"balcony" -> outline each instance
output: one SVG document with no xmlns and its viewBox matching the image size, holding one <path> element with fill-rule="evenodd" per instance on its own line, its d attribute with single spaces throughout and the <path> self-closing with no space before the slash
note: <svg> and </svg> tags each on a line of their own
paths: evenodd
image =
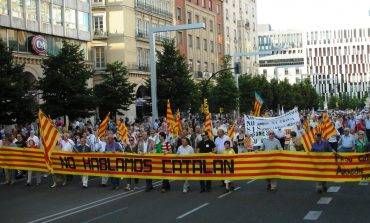
<svg viewBox="0 0 370 223">
<path fill-rule="evenodd" d="M 94 30 L 94 35 L 93 39 L 105 39 L 109 36 L 107 36 L 107 32 L 106 32 L 102 30 Z"/>
<path fill-rule="evenodd" d="M 136 9 L 140 10 L 144 12 L 156 15 L 164 18 L 168 20 L 172 20 L 173 14 L 172 12 L 165 10 L 163 10 L 154 6 L 155 5 L 148 4 L 145 2 L 138 0 L 136 0 L 135 3 L 135 5 Z"/>
<path fill-rule="evenodd" d="M 130 63 L 126 63 L 126 68 L 130 71 L 136 71 L 149 72 L 149 66 L 148 64 L 144 64 Z"/>
<path fill-rule="evenodd" d="M 94 8 L 98 8 L 105 7 L 106 3 L 105 5 L 105 0 L 92 0 L 91 3 L 91 7 Z"/>
</svg>

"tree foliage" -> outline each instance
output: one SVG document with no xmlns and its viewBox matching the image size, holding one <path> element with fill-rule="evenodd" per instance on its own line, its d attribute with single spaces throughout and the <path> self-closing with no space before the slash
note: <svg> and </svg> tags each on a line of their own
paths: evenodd
<svg viewBox="0 0 370 223">
<path fill-rule="evenodd" d="M 43 61 L 42 67 L 44 71 L 44 77 L 40 79 L 38 84 L 39 88 L 42 92 L 42 97 L 45 103 L 42 106 L 45 112 L 53 117 L 59 117 L 68 115 L 71 120 L 81 117 L 83 118 L 89 116 L 95 107 L 92 89 L 88 88 L 87 81 L 92 77 L 92 73 L 85 63 L 83 50 L 80 50 L 79 45 L 77 45 L 63 41 L 63 46 L 57 55 L 49 55 L 49 57 Z"/>
<path fill-rule="evenodd" d="M 164 116 L 166 111 L 166 103 L 168 99 L 171 101 L 171 105 L 173 109 L 180 109 L 181 111 L 185 111 L 191 108 L 191 103 L 193 102 L 193 98 L 196 98 L 197 94 L 196 87 L 194 82 L 189 72 L 187 62 L 185 58 L 176 48 L 174 40 L 167 40 L 163 42 L 163 52 L 158 51 L 157 54 L 158 59 L 157 66 L 157 91 L 158 105 L 159 115 Z M 148 80 L 146 84 L 146 88 L 150 89 L 150 80 Z"/>
<path fill-rule="evenodd" d="M 339 109 L 343 110 L 348 109 L 352 109 L 363 108 L 365 105 L 366 96 L 362 98 L 359 98 L 347 95 L 348 94 L 343 94 L 339 96 L 331 96 L 328 100 L 328 108 L 331 109 Z"/>
<path fill-rule="evenodd" d="M 36 102 L 32 94 L 33 86 L 32 88 L 33 83 L 28 80 L 25 72 L 24 71 L 24 65 L 16 64 L 13 59 L 12 51 L 6 47 L 6 45 L 0 38 L 0 109 L 0 123 L 5 125 L 14 124 L 25 124 L 31 122 L 35 120 L 35 108 Z"/>
<path fill-rule="evenodd" d="M 238 104 L 239 91 L 237 87 L 233 76 L 231 70 L 226 70 L 219 73 L 219 74 L 216 78 L 216 82 L 215 86 L 211 90 L 211 95 L 210 99 L 211 103 L 211 111 L 218 111 L 221 107 L 225 113 L 229 113 L 236 109 Z M 226 69 L 231 68 L 231 58 L 228 56 L 224 56 L 222 64 L 221 69 Z"/>
<path fill-rule="evenodd" d="M 97 84 L 94 88 L 94 92 L 96 97 L 95 100 L 99 109 L 100 117 L 104 117 L 109 111 L 115 116 L 117 114 L 124 115 L 120 110 L 128 110 L 128 107 L 134 102 L 135 98 L 134 89 L 136 85 L 129 82 L 128 80 L 126 67 L 123 66 L 122 62 L 115 62 L 111 64 L 107 64 L 107 68 L 106 72 L 101 75 L 103 79 L 101 83 Z"/>
</svg>

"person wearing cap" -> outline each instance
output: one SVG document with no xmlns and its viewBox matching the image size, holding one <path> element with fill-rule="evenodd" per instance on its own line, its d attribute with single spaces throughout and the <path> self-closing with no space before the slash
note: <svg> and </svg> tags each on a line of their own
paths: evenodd
<svg viewBox="0 0 370 223">
<path fill-rule="evenodd" d="M 353 135 L 351 133 L 350 135 L 350 130 L 349 128 L 345 128 L 344 130 L 344 134 L 341 137 L 338 143 L 339 146 L 338 149 L 341 152 L 353 152 L 354 150 L 355 143 L 355 139 Z"/>
<path fill-rule="evenodd" d="M 328 152 L 333 151 L 333 149 L 329 143 L 328 141 L 322 139 L 322 135 L 321 133 L 317 133 L 315 136 L 315 141 L 312 147 L 311 151 L 314 152 Z M 316 189 L 318 193 L 326 192 L 327 188 L 326 182 L 324 181 L 318 181 L 320 182 L 316 182 Z"/>
<path fill-rule="evenodd" d="M 204 133 L 201 135 L 202 139 L 201 141 L 200 141 L 197 149 L 199 149 L 198 153 L 214 153 L 215 151 L 215 145 L 213 141 L 211 140 L 207 134 Z M 211 190 L 211 181 L 209 180 L 201 180 L 200 183 L 200 189 L 201 187 L 200 193 L 206 192 L 210 192 Z"/>
<path fill-rule="evenodd" d="M 262 140 L 262 143 L 261 150 L 267 151 L 282 150 L 282 147 L 280 141 L 276 138 L 273 130 L 269 130 L 268 133 L 268 137 Z M 277 180 L 275 179 L 266 179 L 267 181 L 267 190 L 274 192 L 276 192 L 277 188 Z"/>
<path fill-rule="evenodd" d="M 368 140 L 366 136 L 364 131 L 360 131 L 358 132 L 357 133 L 357 139 L 355 141 L 355 152 L 360 153 L 366 152 L 368 149 Z"/>
</svg>

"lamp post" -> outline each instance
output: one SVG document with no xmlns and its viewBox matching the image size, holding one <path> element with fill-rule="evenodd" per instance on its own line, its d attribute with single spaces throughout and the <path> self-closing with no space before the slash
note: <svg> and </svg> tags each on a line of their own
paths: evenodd
<svg viewBox="0 0 370 223">
<path fill-rule="evenodd" d="M 152 122 L 154 123 L 155 120 L 158 119 L 157 92 L 157 82 L 156 65 L 155 44 L 155 35 L 156 33 L 173 31 L 185 30 L 198 29 L 205 28 L 205 24 L 203 23 L 195 23 L 193 24 L 188 24 L 169 26 L 154 27 L 150 27 L 149 32 L 150 57 L 150 70 L 151 86 L 151 90 L 152 112 Z"/>
</svg>

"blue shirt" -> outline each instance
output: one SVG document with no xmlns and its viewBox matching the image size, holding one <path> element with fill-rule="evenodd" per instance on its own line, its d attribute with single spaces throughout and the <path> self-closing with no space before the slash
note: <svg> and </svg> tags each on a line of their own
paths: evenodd
<svg viewBox="0 0 370 223">
<path fill-rule="evenodd" d="M 332 148 L 328 142 L 323 140 L 319 142 L 315 142 L 312 146 L 312 151 L 315 152 L 329 152 L 333 149 Z"/>
<path fill-rule="evenodd" d="M 108 141 L 105 147 L 105 151 L 108 152 L 122 151 L 122 149 L 120 145 L 118 144 L 120 143 L 118 143 L 114 141 L 115 142 L 109 143 Z"/>
</svg>

